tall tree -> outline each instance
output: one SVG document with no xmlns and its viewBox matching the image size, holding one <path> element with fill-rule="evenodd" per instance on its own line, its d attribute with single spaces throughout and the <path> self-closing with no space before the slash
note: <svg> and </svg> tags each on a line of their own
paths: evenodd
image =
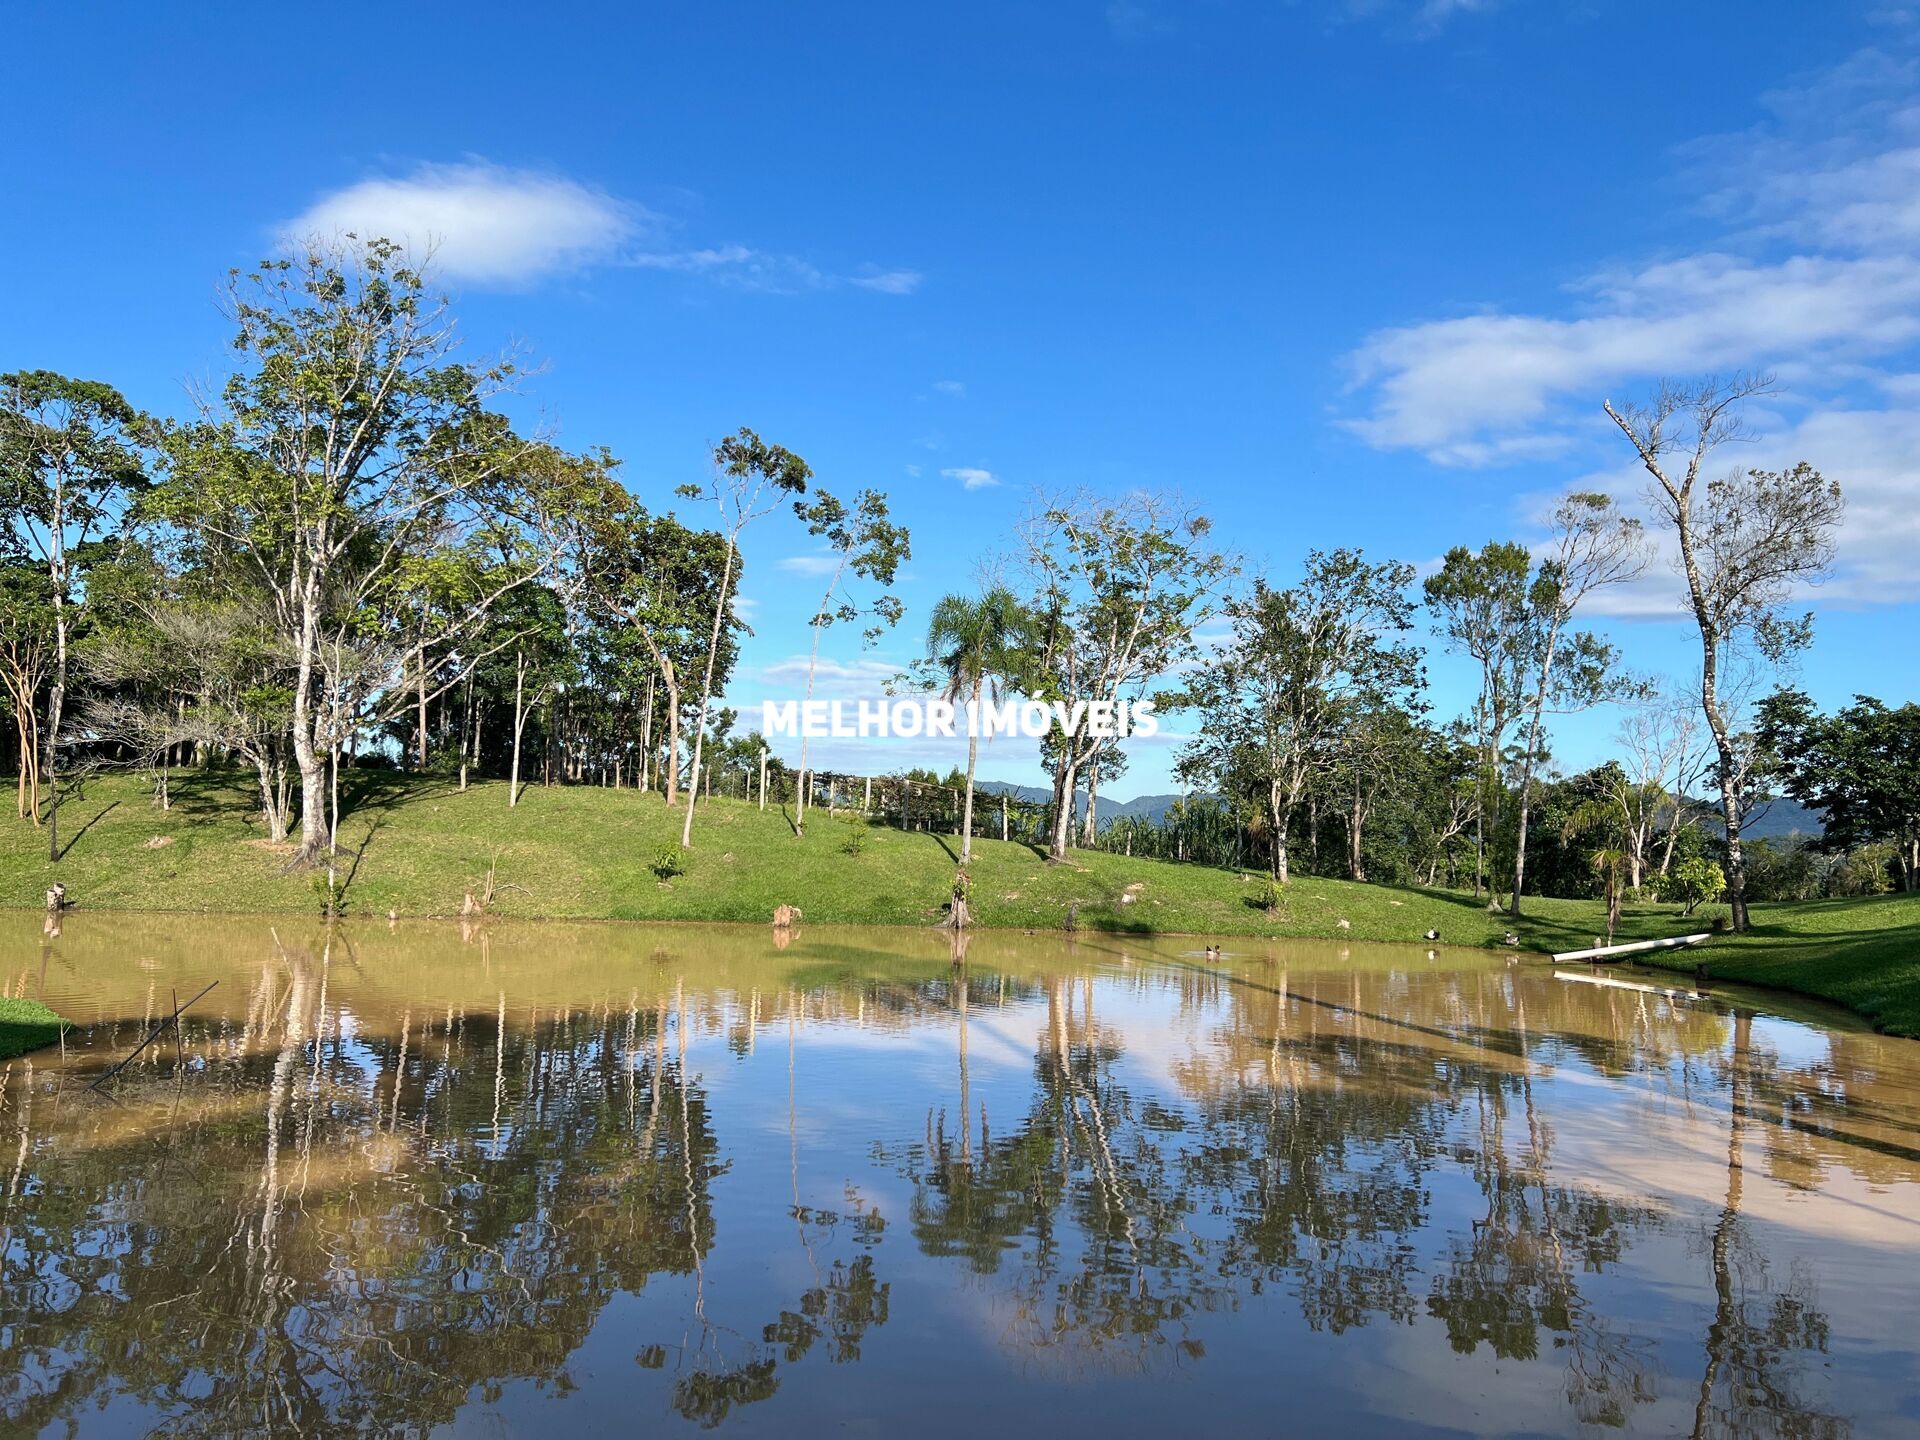
<svg viewBox="0 0 1920 1440">
<path fill-rule="evenodd" d="M 740 563 L 740 536 L 753 521 L 773 512 L 782 500 L 805 496 L 812 473 L 805 460 L 781 446 L 769 444 L 745 426 L 714 448 L 712 472 L 705 486 L 687 485 L 678 490 L 686 499 L 709 499 L 720 513 L 725 554 L 712 617 L 696 723 L 692 767 L 681 840 L 682 849 L 691 847 L 693 821 L 700 785 L 700 770 L 716 669 Z"/>
<path fill-rule="evenodd" d="M 1569 633 L 1568 626 L 1579 606 L 1595 592 L 1632 580 L 1645 571 L 1649 556 L 1639 520 L 1620 513 L 1610 496 L 1593 492 L 1572 492 L 1559 501 L 1550 520 L 1548 545 L 1528 592 L 1527 616 L 1531 623 L 1531 692 L 1523 697 L 1529 723 L 1519 763 L 1516 836 L 1510 908 L 1516 918 L 1521 913 L 1532 783 L 1541 748 L 1544 715 L 1584 710 L 1626 692 L 1632 683 L 1617 674 L 1617 651 L 1589 632 Z"/>
<path fill-rule="evenodd" d="M 1472 657 L 1480 672 L 1480 686 L 1472 717 L 1479 764 L 1474 813 L 1475 895 L 1488 883 L 1487 836 L 1498 822 L 1502 797 L 1501 758 L 1509 730 L 1522 713 L 1529 667 L 1531 628 L 1530 587 L 1531 557 L 1523 546 L 1509 542 L 1489 542 L 1477 553 L 1463 546 L 1448 551 L 1441 569 L 1424 582 L 1425 600 L 1447 645 Z"/>
<path fill-rule="evenodd" d="M 1288 881 L 1289 837 L 1295 810 L 1335 760 L 1338 738 L 1368 707 L 1389 705 L 1409 694 L 1421 680 L 1417 652 L 1397 637 L 1411 627 L 1412 567 L 1397 562 L 1370 563 L 1356 550 L 1310 553 L 1301 583 L 1281 591 L 1258 579 L 1251 594 L 1225 606 L 1232 633 L 1189 677 L 1183 700 L 1202 715 L 1201 734 L 1181 752 L 1182 777 L 1262 796 L 1270 830 L 1270 870 L 1276 880 Z"/>
<path fill-rule="evenodd" d="M 1726 868 L 1733 927 L 1742 932 L 1749 926 L 1742 838 L 1757 752 L 1751 736 L 1742 726 L 1743 696 L 1726 682 L 1731 666 L 1775 664 L 1811 643 L 1812 613 L 1795 618 L 1783 614 L 1783 606 L 1798 588 L 1825 575 L 1834 557 L 1834 533 L 1845 509 L 1840 487 L 1803 461 L 1784 471 L 1738 470 L 1713 480 L 1702 473 L 1720 447 L 1743 436 L 1742 404 L 1770 387 L 1764 376 L 1684 383 L 1663 382 L 1648 405 L 1604 406 L 1653 479 L 1647 494 L 1652 510 L 1672 539 L 1701 643 L 1701 707 L 1715 744 L 1726 839 Z"/>
<path fill-rule="evenodd" d="M 227 302 L 241 364 L 198 422 L 171 430 L 166 443 L 169 474 L 156 507 L 195 552 L 220 558 L 236 585 L 265 592 L 295 663 L 290 731 L 301 788 L 300 863 L 313 864 L 329 844 L 327 769 L 347 711 L 338 684 L 328 684 L 328 657 L 350 655 L 349 632 L 392 634 L 391 625 L 367 622 L 367 609 L 399 593 L 395 579 L 411 559 L 436 548 L 455 551 L 484 535 L 492 542 L 527 519 L 527 499 L 549 491 L 528 484 L 527 447 L 487 405 L 516 372 L 510 360 L 481 364 L 454 360 L 455 334 L 449 306 L 391 242 L 347 237 L 336 244 L 315 243 L 231 279 Z M 537 543 L 513 562 L 496 567 L 462 612 L 445 616 L 435 639 L 447 646 L 475 631 L 501 596 L 537 578 L 548 567 L 548 548 Z M 417 636 L 375 650 L 376 663 L 357 664 L 358 693 L 405 703 L 407 666 L 429 642 Z M 465 672 L 442 670 L 438 684 L 450 688 Z"/>
<path fill-rule="evenodd" d="M 977 596 L 948 595 L 936 604 L 930 617 L 927 641 L 928 660 L 936 669 L 945 699 L 970 704 L 969 743 L 962 822 L 961 866 L 970 862 L 980 713 L 983 700 L 998 704 L 1001 687 L 1014 676 L 1031 641 L 1032 621 L 1011 589 L 994 583 Z"/>
<path fill-rule="evenodd" d="M 1035 648 L 1031 687 L 1037 699 L 1060 702 L 1068 714 L 1055 737 L 1050 861 L 1064 861 L 1072 835 L 1073 799 L 1083 770 L 1110 741 L 1091 720 L 1092 708 L 1145 699 L 1160 679 L 1198 654 L 1193 632 L 1218 609 L 1220 593 L 1233 572 L 1233 562 L 1212 546 L 1210 521 L 1172 496 L 1138 492 L 1118 501 L 1082 497 L 1043 503 L 1024 528 L 1025 559 L 1034 583 Z"/>
<path fill-rule="evenodd" d="M 73 379 L 41 369 L 0 375 L 0 503 L 11 531 L 44 566 L 53 623 L 54 646 L 42 736 L 42 773 L 49 797 L 49 859 L 58 862 L 58 749 L 69 676 L 76 556 L 84 555 L 90 542 L 121 523 L 146 479 L 134 432 L 141 422 L 120 392 L 100 382 Z"/>
<path fill-rule="evenodd" d="M 808 498 L 795 501 L 796 515 L 826 547 L 827 580 L 820 604 L 810 622 L 812 633 L 805 699 L 812 699 L 822 633 L 834 623 L 850 623 L 866 615 L 870 621 L 862 641 L 871 645 L 885 629 L 897 623 L 904 609 L 897 597 L 885 592 L 863 604 L 850 590 L 851 581 L 860 578 L 882 587 L 891 586 L 899 569 L 911 556 L 909 530 L 891 521 L 885 494 L 868 488 L 860 491 L 851 509 L 831 493 L 817 489 Z M 796 836 L 804 833 L 810 783 L 807 736 L 803 729 L 800 759 L 800 785 L 796 803 Z"/>
</svg>

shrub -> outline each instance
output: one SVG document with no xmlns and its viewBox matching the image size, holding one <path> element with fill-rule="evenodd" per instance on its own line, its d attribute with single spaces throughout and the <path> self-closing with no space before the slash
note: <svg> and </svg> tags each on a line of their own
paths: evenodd
<svg viewBox="0 0 1920 1440">
<path fill-rule="evenodd" d="M 663 882 L 684 874 L 686 870 L 685 854 L 676 843 L 669 842 L 661 847 L 656 855 L 651 867 L 653 873 Z"/>
<path fill-rule="evenodd" d="M 1285 892 L 1279 881 L 1270 875 L 1265 878 L 1260 889 L 1250 898 L 1249 903 L 1266 912 L 1271 913 L 1278 911 L 1284 904 Z"/>
<path fill-rule="evenodd" d="M 1717 898 L 1724 891 L 1726 884 L 1724 873 L 1716 862 L 1702 855 L 1677 862 L 1662 880 L 1661 889 L 1665 896 L 1680 903 L 1684 914 L 1691 915 L 1699 905 Z"/>
</svg>

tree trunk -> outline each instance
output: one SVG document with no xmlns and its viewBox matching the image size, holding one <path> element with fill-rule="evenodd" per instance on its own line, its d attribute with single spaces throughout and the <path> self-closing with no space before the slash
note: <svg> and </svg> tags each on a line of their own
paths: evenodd
<svg viewBox="0 0 1920 1440">
<path fill-rule="evenodd" d="M 1361 785 L 1356 774 L 1348 826 L 1350 879 L 1363 883 L 1366 878 L 1363 855 L 1363 831 L 1365 810 Z"/>
<path fill-rule="evenodd" d="M 524 701 L 525 658 L 523 649 L 516 648 L 516 681 L 513 724 L 513 739 L 510 772 L 509 808 L 517 807 L 519 797 L 523 731 L 526 712 Z"/>
<path fill-rule="evenodd" d="M 64 545 L 64 487 L 62 474 L 56 469 L 50 532 L 52 598 L 55 617 L 56 662 L 48 700 L 48 719 L 44 736 L 45 758 L 43 770 L 48 798 L 49 861 L 59 862 L 61 855 L 58 839 L 58 814 L 59 800 L 57 754 L 68 667 L 68 638 L 65 602 L 66 568 Z"/>
<path fill-rule="evenodd" d="M 1557 620 L 1549 629 L 1535 696 L 1527 742 L 1523 754 L 1518 802 L 1517 834 L 1510 913 L 1517 918 L 1521 911 L 1531 799 L 1531 786 L 1538 753 L 1545 704 L 1552 675 L 1554 654 L 1561 622 Z"/>
<path fill-rule="evenodd" d="M 300 586 L 299 603 L 301 616 L 296 681 L 293 698 L 292 742 L 301 785 L 301 840 L 294 863 L 308 867 L 317 863 L 328 841 L 325 758 L 316 741 L 317 718 L 313 704 L 314 673 L 319 640 L 320 592 L 318 573 L 310 563 Z"/>
<path fill-rule="evenodd" d="M 1278 784 L 1270 786 L 1269 807 L 1270 823 L 1272 832 L 1270 842 L 1270 874 L 1280 884 L 1287 883 L 1289 875 L 1288 832 L 1294 801 L 1283 795 Z"/>
<path fill-rule="evenodd" d="M 1073 800 L 1078 765 L 1070 756 L 1070 740 L 1056 760 L 1056 772 L 1054 780 L 1053 810 L 1048 860 L 1055 863 L 1064 862 L 1069 849 L 1073 816 Z"/>
<path fill-rule="evenodd" d="M 418 767 L 423 771 L 427 767 L 429 750 L 427 678 L 424 643 L 416 652 L 417 739 L 416 754 Z"/>
<path fill-rule="evenodd" d="M 702 761 L 704 737 L 711 697 L 713 676 L 720 636 L 729 599 L 729 594 L 735 563 L 735 541 L 730 538 L 716 605 L 705 666 L 700 706 L 698 711 L 692 761 L 693 778 L 689 788 L 681 841 L 682 849 L 690 848 L 693 821 L 698 793 L 698 779 Z"/>
<path fill-rule="evenodd" d="M 969 754 L 962 824 L 962 842 L 960 860 L 962 867 L 970 862 L 973 833 L 973 820 L 978 739 L 978 725 L 969 724 Z M 983 687 L 982 680 L 976 679 L 973 701 L 973 713 L 977 716 Z M 964 911 L 964 902 L 956 901 L 957 910 Z"/>
</svg>

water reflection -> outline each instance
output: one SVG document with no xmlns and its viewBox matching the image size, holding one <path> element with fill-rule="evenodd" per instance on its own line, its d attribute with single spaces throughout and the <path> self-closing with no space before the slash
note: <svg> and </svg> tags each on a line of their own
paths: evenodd
<svg viewBox="0 0 1920 1440">
<path fill-rule="evenodd" d="M 58 1052 L 9 1066 L 0 1109 L 0 1414 L 19 1432 L 319 1433 L 680 1421 L 732 1431 L 891 1418 L 934 1433 L 971 1433 L 996 1414 L 1132 1432 L 1269 1426 L 1277 1389 L 1297 1422 L 1384 1431 L 1617 1429 L 1736 1436 L 1893 1433 L 1913 1415 L 1916 1363 L 1906 1283 L 1920 1240 L 1920 1046 L 1469 956 L 1297 945 L 1220 962 L 1137 942 L 799 931 L 780 949 L 764 932 L 477 925 L 286 931 L 240 919 L 163 928 L 87 915 L 51 938 L 10 919 L 0 931 L 0 987 L 44 997 L 84 1025 Z M 184 995 L 221 981 L 170 1038 L 143 1052 L 102 1098 L 87 1088 Z"/>
</svg>

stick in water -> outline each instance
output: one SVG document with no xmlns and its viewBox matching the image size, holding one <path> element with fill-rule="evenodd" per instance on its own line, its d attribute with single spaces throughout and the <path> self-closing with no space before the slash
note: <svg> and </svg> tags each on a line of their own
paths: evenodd
<svg viewBox="0 0 1920 1440">
<path fill-rule="evenodd" d="M 183 1005 L 178 1006 L 171 1015 L 156 1023 L 141 1044 L 115 1067 L 95 1081 L 90 1088 L 98 1089 L 116 1076 L 135 1058 L 171 1023 L 177 1028 L 178 1017 L 218 984 L 217 980 L 210 983 Z"/>
</svg>

